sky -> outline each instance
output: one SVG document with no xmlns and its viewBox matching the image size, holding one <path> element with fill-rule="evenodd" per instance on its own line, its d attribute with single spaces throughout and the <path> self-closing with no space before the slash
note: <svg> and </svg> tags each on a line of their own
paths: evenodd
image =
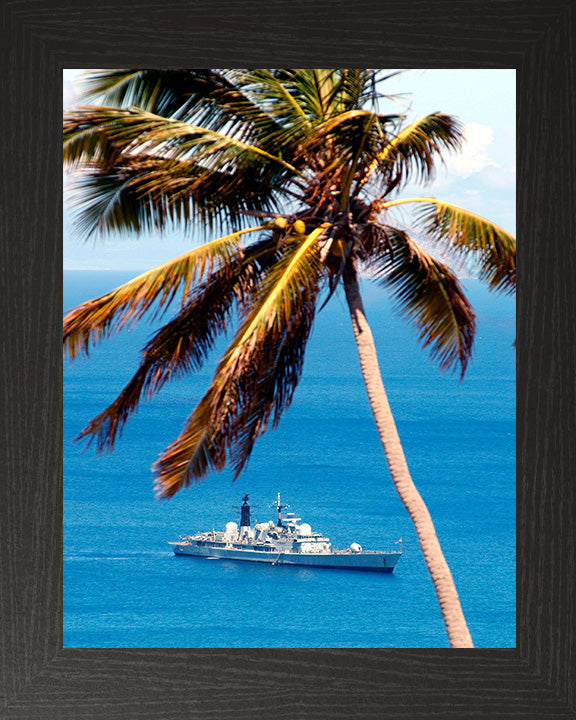
<svg viewBox="0 0 576 720">
<path fill-rule="evenodd" d="M 515 235 L 516 177 L 516 79 L 514 70 L 500 69 L 411 69 L 387 80 L 381 90 L 394 96 L 389 105 L 383 105 L 382 112 L 405 112 L 408 122 L 437 111 L 455 115 L 463 123 L 466 141 L 461 152 L 447 156 L 446 167 L 441 167 L 434 182 L 427 186 L 407 186 L 400 194 L 405 197 L 430 196 L 458 205 L 489 219 Z M 178 232 L 148 235 L 130 235 L 98 237 L 87 241 L 80 238 L 74 229 L 70 196 L 65 177 L 64 194 L 63 262 L 64 270 L 146 270 L 188 250 L 191 240 Z M 84 70 L 66 68 L 63 72 L 63 91 L 64 109 L 71 108 L 77 101 L 77 82 Z M 399 219 L 409 220 L 407 216 L 400 214 Z"/>
</svg>

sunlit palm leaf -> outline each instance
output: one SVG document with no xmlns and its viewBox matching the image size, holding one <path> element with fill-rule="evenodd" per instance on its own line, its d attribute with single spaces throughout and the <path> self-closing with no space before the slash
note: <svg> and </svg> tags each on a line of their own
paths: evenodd
<svg viewBox="0 0 576 720">
<path fill-rule="evenodd" d="M 225 331 L 236 299 L 238 279 L 229 266 L 210 277 L 208 282 L 202 285 L 178 315 L 159 330 L 144 348 L 140 365 L 134 375 L 112 404 L 90 421 L 76 440 L 84 438 L 96 439 L 98 452 L 111 451 L 127 420 L 138 406 L 143 396 L 149 399 L 165 385 L 169 380 L 200 369 L 217 336 Z"/>
<path fill-rule="evenodd" d="M 455 150 L 460 147 L 463 139 L 460 123 L 451 116 L 439 113 L 435 113 L 419 119 L 399 132 L 394 138 L 390 139 L 369 166 L 361 183 L 363 186 L 377 169 L 389 184 L 391 189 L 405 183 L 410 179 L 428 181 L 434 177 L 436 160 L 441 159 L 444 151 Z"/>
<path fill-rule="evenodd" d="M 151 209 L 158 206 L 164 219 L 191 227 L 191 222 L 197 218 L 207 228 L 219 223 L 220 228 L 232 224 L 241 227 L 247 223 L 246 216 L 258 212 L 262 216 L 273 214 L 278 208 L 282 198 L 293 194 L 281 180 L 261 166 L 254 166 L 238 171 L 220 171 L 205 167 L 198 163 L 184 160 L 156 160 L 129 168 L 132 176 L 131 189 L 144 203 L 148 200 Z"/>
<path fill-rule="evenodd" d="M 206 244 L 142 274 L 136 278 L 105 295 L 84 303 L 68 313 L 64 319 L 64 352 L 74 357 L 81 351 L 88 352 L 89 346 L 117 331 L 128 323 L 135 324 L 157 301 L 159 310 L 165 309 L 180 290 L 186 298 L 189 287 L 220 266 L 233 262 L 240 250 L 238 236 L 246 232 L 254 232 L 264 228 L 260 226 L 246 231 L 241 231 Z"/>
<path fill-rule="evenodd" d="M 294 241 L 286 246 L 282 259 L 273 265 L 231 344 L 219 364 L 211 386 L 188 421 L 182 434 L 166 451 L 155 466 L 157 491 L 160 497 L 169 497 L 181 488 L 201 479 L 210 471 L 222 470 L 230 456 L 237 472 L 245 463 L 254 441 L 266 428 L 271 416 L 277 421 L 282 411 L 290 402 L 300 375 L 303 349 L 311 323 L 306 319 L 313 315 L 314 303 L 322 270 L 318 250 L 318 240 L 326 227 L 319 227 L 302 242 Z"/>
<path fill-rule="evenodd" d="M 65 162 L 72 165 L 89 163 L 88 168 L 76 181 L 74 187 L 82 200 L 78 205 L 78 227 L 85 236 L 100 231 L 164 229 L 168 223 L 195 220 L 212 227 L 222 227 L 226 220 L 242 225 L 240 219 L 244 211 L 274 209 L 275 188 L 282 187 L 290 193 L 288 177 L 292 175 L 292 166 L 261 149 L 211 131 L 146 113 L 104 109 L 80 109 L 67 119 L 64 149 Z M 113 148 L 114 154 L 105 151 L 108 146 Z"/>
<path fill-rule="evenodd" d="M 365 243 L 371 252 L 370 266 L 374 268 L 376 276 L 390 289 L 400 311 L 416 327 L 422 347 L 429 349 L 431 358 L 438 362 L 442 371 L 459 367 L 463 378 L 471 355 L 475 331 L 475 315 L 459 281 L 447 266 L 434 258 L 415 243 L 406 232 L 388 226 L 376 226 Z"/>
<path fill-rule="evenodd" d="M 376 87 L 373 81 L 374 75 L 370 70 L 357 68 L 350 69 L 340 69 L 338 72 L 339 76 L 338 81 L 334 88 L 332 102 L 337 113 L 340 113 L 355 109 L 361 108 L 368 104 L 375 99 Z"/>
<path fill-rule="evenodd" d="M 67 116 L 64 121 L 63 132 L 63 160 L 64 166 L 73 169 L 85 163 L 97 163 L 103 167 L 112 167 L 121 154 L 121 148 L 113 143 L 103 127 L 87 126 L 83 121 L 75 117 Z"/>
<path fill-rule="evenodd" d="M 231 71 L 235 80 L 244 87 L 245 91 L 258 106 L 264 109 L 266 116 L 274 119 L 277 127 L 267 133 L 266 145 L 271 145 L 280 148 L 285 148 L 290 145 L 295 145 L 308 134 L 312 127 L 311 122 L 304 110 L 286 85 L 279 80 L 274 73 L 266 69 L 245 71 Z"/>
<path fill-rule="evenodd" d="M 65 115 L 65 150 L 72 157 L 81 158 L 93 149 L 94 141 L 89 137 L 88 128 L 95 128 L 98 134 L 103 133 L 127 155 L 150 152 L 168 158 L 193 158 L 201 153 L 205 163 L 212 162 L 217 167 L 232 163 L 239 167 L 256 162 L 280 166 L 298 176 L 299 171 L 280 157 L 230 135 L 135 108 L 121 109 L 85 106 Z M 74 145 L 74 155 L 69 148 Z"/>
<path fill-rule="evenodd" d="M 242 213 L 247 211 L 276 209 L 274 195 L 290 193 L 288 178 L 295 169 L 274 154 L 230 136 L 142 111 L 110 108 L 80 108 L 64 116 L 64 164 L 70 167 L 83 167 L 83 172 L 73 185 L 79 198 L 77 227 L 83 235 L 117 230 L 144 231 L 163 229 L 174 222 L 193 221 L 220 229 L 228 221 L 243 226 Z M 272 119 L 267 130 L 255 120 L 263 139 L 269 142 L 269 134 L 277 128 Z M 229 105 L 239 101 L 232 85 L 226 91 Z M 252 109 L 251 117 L 266 114 L 245 100 Z M 131 75 L 128 84 L 135 80 Z"/>
<path fill-rule="evenodd" d="M 357 195 L 359 186 L 352 192 L 353 182 L 363 176 L 365 166 L 375 158 L 380 147 L 383 132 L 382 125 L 386 123 L 380 116 L 372 112 L 354 109 L 343 112 L 317 124 L 306 141 L 302 142 L 299 153 L 316 168 L 316 181 L 320 180 L 327 188 L 332 184 L 338 184 L 341 188 L 340 210 L 344 212 L 348 211 L 350 198 Z"/>
<path fill-rule="evenodd" d="M 282 319 L 288 319 L 290 314 L 289 304 L 283 305 L 283 302 L 289 303 L 292 296 L 296 297 L 305 290 L 309 292 L 316 287 L 316 278 L 314 274 L 310 277 L 305 272 L 309 264 L 316 268 L 318 240 L 330 226 L 329 222 L 323 224 L 311 232 L 302 243 L 292 243 L 291 253 L 286 253 L 282 262 L 278 262 L 271 270 L 268 283 L 261 293 L 262 302 L 255 307 L 241 326 L 234 341 L 222 359 L 225 364 L 234 360 L 237 355 L 245 353 L 256 348 L 260 334 L 269 330 L 271 326 L 279 324 Z"/>
<path fill-rule="evenodd" d="M 516 283 L 516 240 L 512 235 L 493 223 L 475 214 L 453 205 L 431 198 L 410 198 L 386 203 L 383 208 L 408 203 L 415 203 L 418 208 L 417 215 L 417 228 L 432 239 L 443 243 L 446 248 L 453 251 L 456 255 L 467 260 L 473 269 L 478 269 L 479 278 L 487 283 L 491 289 L 513 293 Z"/>
<path fill-rule="evenodd" d="M 103 104 L 125 108 L 133 106 L 167 117 L 177 118 L 184 121 L 206 126 L 216 130 L 227 126 L 230 131 L 241 132 L 247 137 L 255 138 L 272 134 L 278 130 L 275 120 L 267 114 L 246 95 L 243 87 L 231 81 L 235 71 L 221 71 L 210 69 L 177 69 L 171 70 L 143 69 L 137 70 L 106 70 L 90 75 L 85 81 L 83 86 L 85 99 L 99 100 Z"/>
<path fill-rule="evenodd" d="M 336 112 L 334 89 L 339 80 L 338 69 L 303 69 L 291 70 L 283 69 L 275 71 L 276 75 L 288 89 L 309 119 L 314 123 L 324 121 Z"/>
<path fill-rule="evenodd" d="M 111 451 L 127 420 L 138 406 L 143 396 L 149 399 L 170 380 L 200 370 L 217 337 L 226 331 L 231 315 L 238 304 L 244 306 L 257 287 L 257 275 L 269 266 L 270 252 L 273 248 L 273 238 L 267 238 L 249 247 L 234 263 L 229 263 L 210 276 L 194 290 L 178 314 L 158 331 L 146 345 L 137 371 L 112 404 L 90 422 L 77 439 L 89 438 L 91 443 L 96 438 L 98 452 Z"/>
<path fill-rule="evenodd" d="M 348 142 L 341 142 L 344 137 L 352 139 L 362 133 L 366 125 L 366 121 L 375 118 L 374 113 L 362 110 L 349 110 L 333 117 L 317 125 L 309 137 L 303 144 L 303 149 L 309 152 L 325 143 L 332 137 L 338 136 L 339 144 L 343 145 L 343 149 L 347 149 Z"/>
</svg>

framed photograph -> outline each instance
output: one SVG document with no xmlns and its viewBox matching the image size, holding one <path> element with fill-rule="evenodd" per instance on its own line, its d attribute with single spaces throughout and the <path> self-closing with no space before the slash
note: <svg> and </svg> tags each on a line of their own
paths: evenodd
<svg viewBox="0 0 576 720">
<path fill-rule="evenodd" d="M 241 9 L 208 4 L 200 9 L 176 2 L 160 7 L 9 6 L 3 10 L 8 142 L 5 144 L 3 268 L 5 289 L 5 363 L 3 430 L 5 500 L 0 633 L 3 653 L 0 718 L 218 718 L 231 713 L 245 719 L 268 709 L 280 718 L 576 718 L 571 620 L 574 490 L 570 478 L 574 366 L 571 303 L 572 257 L 569 224 L 572 214 L 572 9 L 557 1 L 533 10 L 519 4 L 460 4 L 457 14 L 440 4 L 398 7 L 392 4 L 286 6 L 286 12 L 252 4 Z M 391 629 L 396 621 L 402 640 L 394 645 L 394 632 L 366 632 L 358 642 L 350 622 L 345 633 L 327 608 L 345 607 L 346 581 L 310 602 L 313 585 L 300 574 L 302 613 L 317 611 L 317 634 L 306 636 L 294 615 L 294 633 L 279 623 L 274 643 L 273 605 L 266 599 L 272 631 L 252 647 L 235 634 L 254 621 L 252 616 L 235 617 L 242 591 L 233 570 L 220 591 L 167 576 L 162 592 L 167 632 L 155 632 L 146 616 L 146 597 L 157 598 L 162 579 L 155 569 L 158 558 L 141 555 L 141 578 L 152 573 L 147 585 L 112 587 L 105 607 L 80 610 L 64 584 L 90 596 L 90 584 L 122 570 L 118 559 L 133 552 L 132 538 L 158 531 L 150 517 L 139 518 L 131 484 L 118 478 L 118 504 L 106 483 L 107 460 L 86 453 L 79 474 L 100 523 L 108 528 L 106 562 L 77 574 L 79 563 L 97 554 L 91 516 L 63 533 L 63 436 L 69 442 L 72 428 L 63 424 L 60 350 L 62 296 L 62 237 L 68 216 L 62 212 L 61 129 L 63 72 L 76 68 L 136 65 L 177 68 L 181 65 L 357 68 L 359 66 L 429 68 L 431 72 L 515 71 L 517 92 L 517 236 L 521 238 L 517 354 L 517 581 L 516 638 L 510 623 L 511 549 L 491 536 L 489 511 L 481 522 L 487 528 L 484 548 L 478 542 L 477 567 L 500 566 L 486 586 L 476 648 L 443 647 L 433 630 L 402 631 L 406 607 L 385 609 Z M 305 506 L 284 509 L 279 497 L 276 528 L 269 527 L 268 546 L 282 539 L 293 521 L 295 542 L 303 556 L 327 538 L 308 530 Z M 203 543 L 215 541 L 213 527 L 202 527 L 190 494 L 161 517 L 174 523 L 175 548 L 187 548 L 185 521 L 190 513 L 198 530 L 213 531 L 211 537 L 195 538 Z M 200 624 L 182 647 L 175 645 L 173 627 L 189 628 L 192 604 L 202 609 L 197 619 L 211 614 L 211 602 L 227 608 L 204 640 Z M 247 526 L 243 484 L 235 499 L 240 530 L 226 526 L 222 541 L 228 550 Z M 507 168 L 482 155 L 481 125 L 474 162 L 484 162 L 504 188 Z M 159 428 L 145 443 L 161 454 L 162 409 L 144 418 Z M 354 535 L 341 558 L 360 563 L 366 554 Z M 79 378 L 72 405 L 78 422 L 87 415 Z M 391 527 L 399 532 L 387 539 L 395 552 L 403 520 L 390 513 Z M 128 448 L 119 459 L 126 466 L 137 445 L 127 433 Z M 268 500 L 249 496 L 268 521 Z M 338 538 L 340 531 L 324 523 L 317 529 Z M 72 508 L 79 498 L 64 488 L 65 502 Z M 293 233 L 311 237 L 288 217 Z M 77 562 L 63 563 L 63 546 Z M 318 518 L 336 515 L 313 507 Z M 499 456 L 494 443 L 482 451 Z M 289 590 L 278 587 L 280 605 Z M 76 621 L 63 624 L 63 611 Z M 318 469 L 318 484 L 328 472 Z"/>
</svg>

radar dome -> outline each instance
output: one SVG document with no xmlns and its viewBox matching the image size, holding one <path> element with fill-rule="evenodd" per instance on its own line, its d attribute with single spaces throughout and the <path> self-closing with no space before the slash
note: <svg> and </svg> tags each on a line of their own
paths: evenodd
<svg viewBox="0 0 576 720">
<path fill-rule="evenodd" d="M 310 525 L 306 523 L 302 523 L 298 528 L 298 534 L 301 535 L 305 536 L 310 535 L 312 534 L 312 530 Z"/>
<path fill-rule="evenodd" d="M 238 527 L 236 523 L 232 521 L 231 521 L 226 524 L 225 529 L 226 534 L 232 534 L 237 531 Z"/>
<path fill-rule="evenodd" d="M 350 550 L 355 553 L 358 553 L 362 551 L 362 546 L 359 544 L 355 542 L 350 545 Z"/>
</svg>

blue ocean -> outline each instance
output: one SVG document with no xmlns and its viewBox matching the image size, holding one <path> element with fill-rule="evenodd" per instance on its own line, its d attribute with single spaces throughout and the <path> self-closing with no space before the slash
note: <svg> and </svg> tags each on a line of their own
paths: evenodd
<svg viewBox="0 0 576 720">
<path fill-rule="evenodd" d="M 344 298 L 336 295 L 318 316 L 308 346 L 304 373 L 293 402 L 278 428 L 261 439 L 241 477 L 234 482 L 227 470 L 162 502 L 155 500 L 150 466 L 177 435 L 212 377 L 215 360 L 203 372 L 167 386 L 131 418 L 112 455 L 100 455 L 73 440 L 95 414 L 110 404 L 136 369 L 140 350 L 155 327 L 144 323 L 102 342 L 86 357 L 64 362 L 64 648 L 432 648 L 449 646 L 440 612 L 410 519 L 393 488 L 366 398 Z M 474 359 L 465 378 L 442 374 L 417 345 L 414 332 L 403 323 L 379 285 L 363 282 L 366 311 L 373 329 L 384 381 L 412 475 L 431 513 L 446 558 L 452 571 L 475 647 L 515 648 L 515 299 L 489 293 L 474 279 L 464 283 L 477 314 L 478 328 Z M 277 492 L 292 511 L 342 549 L 357 541 L 366 549 L 398 549 L 397 541 L 402 537 L 403 555 L 393 574 L 321 569 L 304 569 L 174 556 L 169 542 L 201 530 L 222 529 L 229 520 L 238 521 L 243 494 L 249 492 L 254 522 L 272 520 Z M 64 310 L 116 287 L 137 273 L 70 271 L 64 272 Z"/>
</svg>

